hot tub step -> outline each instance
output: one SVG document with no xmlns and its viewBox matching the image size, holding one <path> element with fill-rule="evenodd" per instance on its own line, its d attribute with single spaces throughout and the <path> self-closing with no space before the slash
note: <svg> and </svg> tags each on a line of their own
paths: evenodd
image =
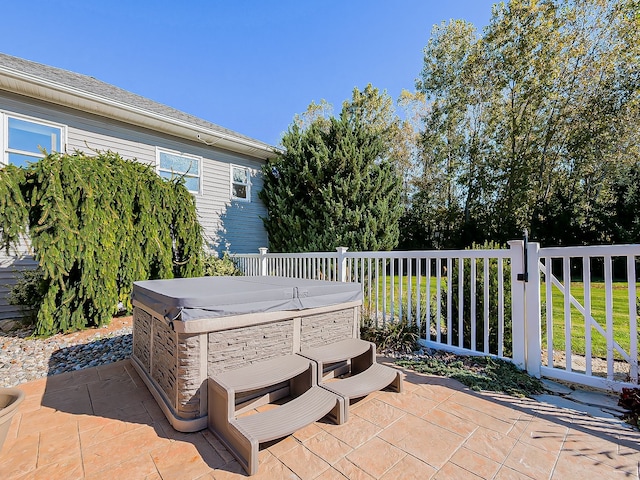
<svg viewBox="0 0 640 480">
<path fill-rule="evenodd" d="M 257 474 L 259 449 L 260 444 L 289 435 L 329 414 L 337 418 L 340 424 L 345 410 L 344 399 L 340 396 L 318 386 L 314 386 L 298 397 L 274 409 L 230 420 L 226 432 L 215 432 L 228 449 L 232 452 L 238 461 L 249 475 Z"/>
<path fill-rule="evenodd" d="M 288 435 L 328 415 L 337 423 L 343 423 L 346 416 L 346 404 L 343 396 L 317 386 L 316 363 L 298 355 L 288 355 L 229 371 L 208 379 L 208 425 L 210 430 L 215 433 L 239 461 L 248 474 L 253 475 L 258 470 L 258 450 L 261 443 Z M 285 403 L 270 410 L 238 417 L 237 393 L 272 387 L 288 380 L 289 386 L 287 390 L 291 399 Z"/>
<path fill-rule="evenodd" d="M 323 383 L 321 387 L 344 397 L 347 401 L 351 399 L 362 397 L 375 391 L 383 389 L 390 385 L 395 391 L 400 392 L 402 388 L 402 373 L 395 369 L 387 366 L 374 363 L 368 369 L 361 373 L 342 379 Z"/>
<path fill-rule="evenodd" d="M 374 343 L 354 338 L 350 338 L 320 347 L 303 350 L 299 354 L 318 363 L 318 382 L 320 386 L 344 397 L 346 408 L 344 421 L 348 421 L 348 407 L 351 399 L 359 398 L 389 386 L 397 392 L 402 392 L 403 384 L 402 372 L 376 363 L 376 348 Z M 344 368 L 351 374 L 346 378 L 337 379 L 331 382 L 331 368 L 336 365 L 340 366 L 336 370 L 337 374 L 344 373 Z M 346 363 L 346 367 L 342 366 L 341 362 Z"/>
<path fill-rule="evenodd" d="M 291 379 L 308 370 L 310 365 L 308 360 L 297 355 L 293 354 L 278 357 L 251 364 L 245 367 L 226 371 L 216 375 L 216 382 L 228 389 L 232 390 L 236 393 L 244 392 L 268 387 Z"/>
<path fill-rule="evenodd" d="M 376 347 L 374 343 L 354 338 L 349 338 L 344 340 L 332 343 L 319 347 L 301 350 L 299 355 L 314 361 L 318 364 L 318 384 L 320 384 L 329 377 L 326 373 L 331 372 L 331 366 L 345 362 L 349 364 L 347 370 L 353 375 L 363 372 L 373 364 L 375 363 Z"/>
<path fill-rule="evenodd" d="M 332 343 L 319 347 L 302 350 L 300 354 L 308 358 L 325 363 L 332 363 L 356 357 L 372 350 L 372 347 L 375 352 L 375 345 L 374 343 L 354 338 L 347 339 Z"/>
<path fill-rule="evenodd" d="M 262 443 L 286 436 L 322 418 L 333 411 L 332 418 L 339 417 L 341 413 L 339 407 L 342 402 L 342 398 L 334 393 L 322 388 L 315 386 L 303 394 L 282 405 L 267 411 L 246 416 L 231 421 L 245 437 Z"/>
</svg>

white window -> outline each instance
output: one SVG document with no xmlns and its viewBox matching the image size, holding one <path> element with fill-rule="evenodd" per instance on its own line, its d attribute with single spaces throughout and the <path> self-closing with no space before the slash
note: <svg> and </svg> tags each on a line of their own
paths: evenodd
<svg viewBox="0 0 640 480">
<path fill-rule="evenodd" d="M 169 179 L 177 177 L 183 177 L 185 181 L 185 185 L 189 192 L 197 194 L 202 192 L 201 184 L 201 167 L 202 161 L 201 157 L 194 156 L 182 153 L 157 149 L 157 160 L 156 158 L 157 172 L 161 177 Z"/>
<path fill-rule="evenodd" d="M 36 162 L 43 158 L 43 150 L 48 153 L 61 152 L 64 141 L 65 127 L 29 118 L 5 114 L 0 116 L 4 124 L 2 130 L 4 134 L 2 139 L 3 155 L 2 163 L 9 163 L 25 168 L 30 163 Z"/>
<path fill-rule="evenodd" d="M 251 202 L 250 189 L 250 170 L 246 167 L 231 165 L 231 195 L 233 199 L 242 201 Z"/>
</svg>

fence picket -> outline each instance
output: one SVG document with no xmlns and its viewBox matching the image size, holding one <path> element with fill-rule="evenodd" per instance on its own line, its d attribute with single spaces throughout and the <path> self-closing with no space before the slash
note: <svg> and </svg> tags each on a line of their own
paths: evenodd
<svg viewBox="0 0 640 480">
<path fill-rule="evenodd" d="M 441 344 L 441 300 L 441 267 L 442 269 L 441 259 L 436 259 L 436 316 L 435 321 L 436 339 L 436 343 Z"/>
<path fill-rule="evenodd" d="M 499 357 L 504 356 L 504 290 L 504 283 L 503 260 L 501 257 L 498 261 L 498 266 L 497 270 L 498 276 L 498 354 Z"/>
<path fill-rule="evenodd" d="M 452 288 L 450 287 L 452 284 L 452 259 L 447 257 L 447 315 L 446 319 L 447 331 L 447 345 L 452 346 Z"/>
<path fill-rule="evenodd" d="M 485 257 L 483 260 L 484 293 L 483 298 L 483 325 L 484 341 L 483 350 L 485 354 L 489 354 L 489 281 L 489 259 Z"/>
<path fill-rule="evenodd" d="M 418 259 L 416 263 L 416 297 L 417 295 L 416 304 L 416 326 L 418 334 L 421 330 L 422 322 L 421 316 L 422 312 L 421 307 L 421 284 L 422 274 L 421 270 L 422 264 L 421 259 Z"/>
<path fill-rule="evenodd" d="M 585 372 L 588 376 L 592 374 L 592 354 L 591 323 L 589 319 L 591 315 L 591 274 L 590 261 L 589 257 L 583 257 L 583 270 L 584 300 L 584 304 L 585 316 L 583 314 L 585 326 Z"/>
<path fill-rule="evenodd" d="M 629 313 L 630 341 L 630 377 L 631 383 L 638 384 L 638 321 L 637 314 L 638 310 L 636 288 L 635 256 L 627 256 L 627 273 L 628 291 Z"/>
<path fill-rule="evenodd" d="M 425 333 L 424 340 L 431 340 L 431 275 L 431 258 L 426 258 L 426 279 L 425 294 L 426 298 L 425 307 L 425 312 L 426 316 L 425 321 Z"/>
<path fill-rule="evenodd" d="M 464 346 L 464 301 L 464 259 L 459 257 L 458 258 L 458 346 L 462 349 Z"/>
<path fill-rule="evenodd" d="M 553 330 L 553 309 L 552 294 L 553 282 L 551 281 L 552 275 L 552 266 L 550 258 L 545 258 L 545 286 L 546 318 L 547 346 L 547 365 L 553 369 L 554 363 L 554 345 L 553 341 L 554 337 Z"/>
<path fill-rule="evenodd" d="M 563 257 L 563 282 L 565 291 L 564 300 L 565 349 L 565 369 L 570 372 L 572 369 L 572 345 L 571 330 L 572 330 L 570 301 L 571 295 L 571 282 L 570 261 L 570 257 Z"/>
<path fill-rule="evenodd" d="M 605 303 L 606 325 L 607 357 L 607 380 L 613 380 L 614 367 L 613 324 L 613 302 L 612 279 L 612 257 L 608 255 L 604 257 L 605 259 Z"/>
</svg>

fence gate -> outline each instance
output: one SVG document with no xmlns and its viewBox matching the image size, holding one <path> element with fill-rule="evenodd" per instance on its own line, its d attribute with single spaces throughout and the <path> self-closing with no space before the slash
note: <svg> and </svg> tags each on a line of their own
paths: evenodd
<svg viewBox="0 0 640 480">
<path fill-rule="evenodd" d="M 527 357 L 529 373 L 600 388 L 617 390 L 638 385 L 638 300 L 639 288 L 637 271 L 640 265 L 640 245 L 540 248 L 538 244 L 532 243 L 528 245 L 529 271 L 533 274 L 526 286 L 526 308 L 528 344 L 532 347 L 539 338 L 541 357 L 537 365 L 533 355 Z M 537 327 L 533 323 L 533 316 L 538 316 Z"/>
</svg>

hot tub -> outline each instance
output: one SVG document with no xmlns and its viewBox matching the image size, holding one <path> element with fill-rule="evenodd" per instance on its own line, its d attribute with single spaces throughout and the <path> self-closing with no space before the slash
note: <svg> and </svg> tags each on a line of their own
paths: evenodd
<svg viewBox="0 0 640 480">
<path fill-rule="evenodd" d="M 358 338 L 362 292 L 360 284 L 261 276 L 248 277 L 208 277 L 134 282 L 133 291 L 133 343 L 132 362 L 174 428 L 185 433 L 207 428 L 207 377 L 253 363 L 350 338 Z"/>
</svg>

